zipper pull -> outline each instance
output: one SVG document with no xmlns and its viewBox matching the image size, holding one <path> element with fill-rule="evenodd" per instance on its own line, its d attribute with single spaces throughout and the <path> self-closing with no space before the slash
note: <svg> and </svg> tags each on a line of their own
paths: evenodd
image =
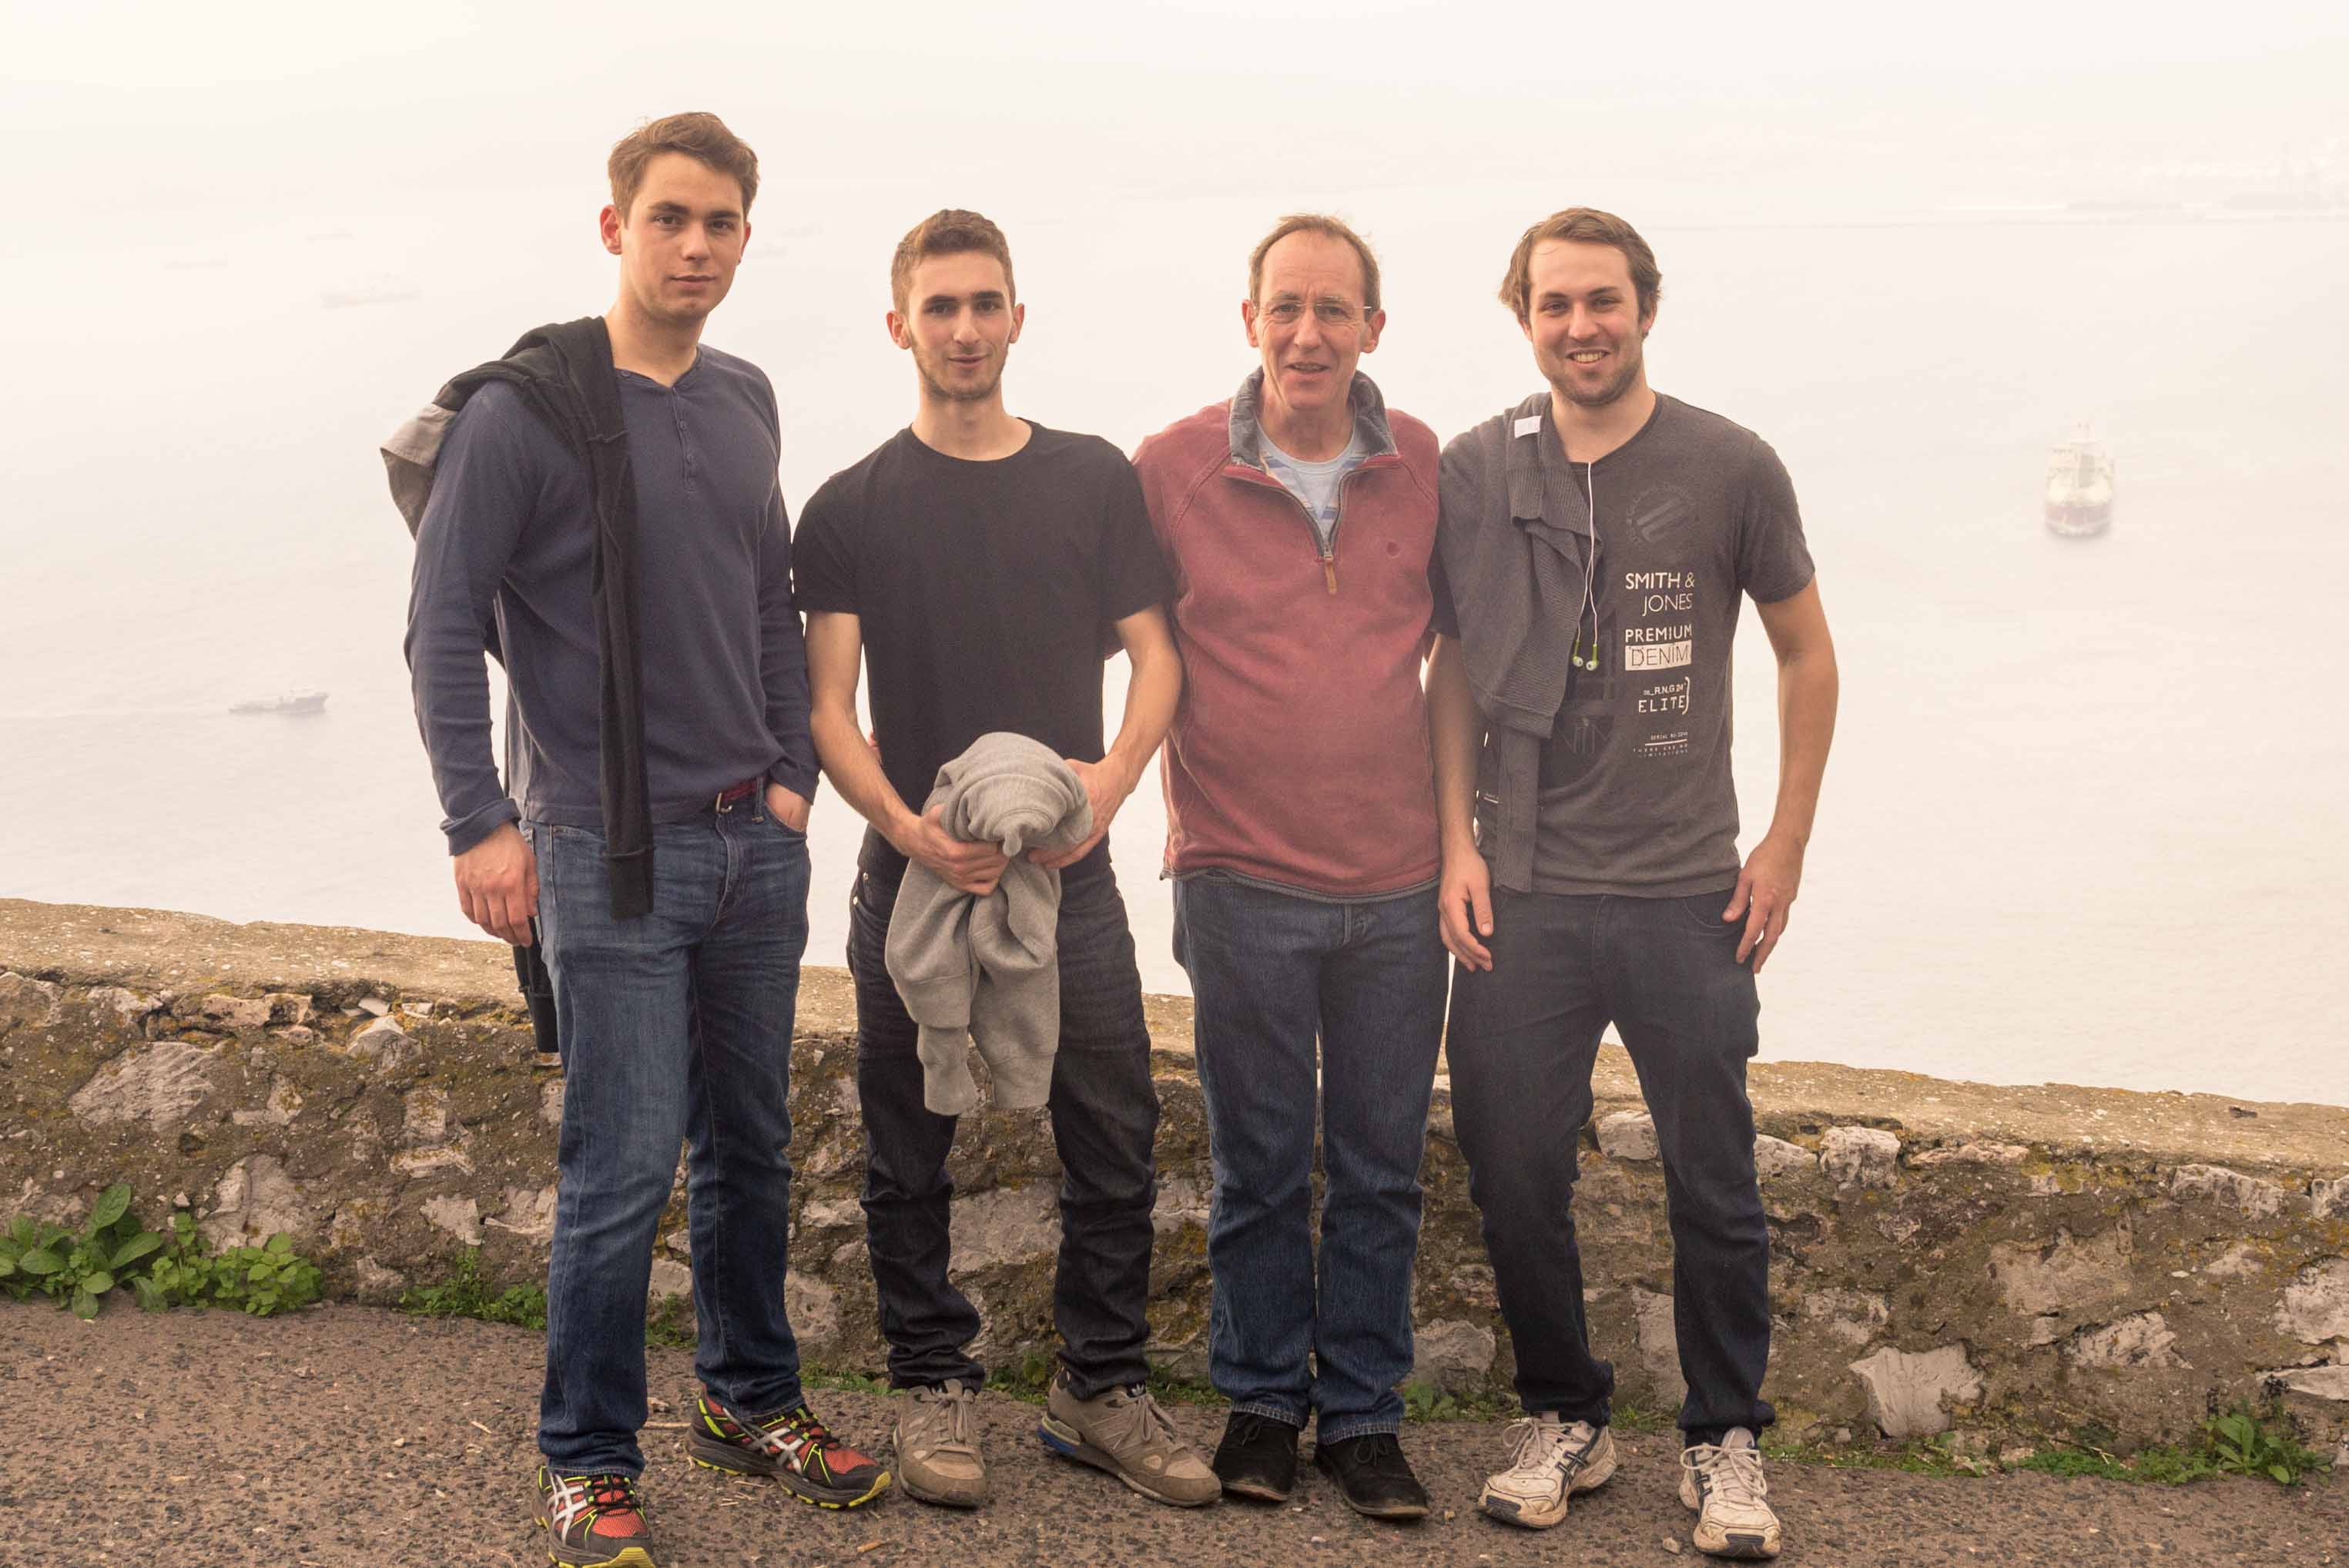
<svg viewBox="0 0 2349 1568">
<path fill-rule="evenodd" d="M 1337 593 L 1338 584 L 1334 555 L 1322 559 L 1321 563 L 1327 593 L 1333 596 Z"/>
</svg>

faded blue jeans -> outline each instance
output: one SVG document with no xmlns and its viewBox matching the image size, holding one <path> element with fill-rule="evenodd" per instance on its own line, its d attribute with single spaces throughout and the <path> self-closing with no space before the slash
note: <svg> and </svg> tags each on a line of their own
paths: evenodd
<svg viewBox="0 0 2349 1568">
<path fill-rule="evenodd" d="M 1195 1058 L 1208 1119 L 1215 1183 L 1207 1243 L 1211 1273 L 1210 1377 L 1237 1412 L 1260 1414 L 1299 1428 L 1314 1413 L 1320 1442 L 1399 1429 L 1403 1407 L 1394 1390 L 1414 1363 L 1411 1292 L 1423 1202 L 1419 1176 L 1446 994 L 1446 965 L 1433 890 L 1356 902 L 1323 901 L 1208 871 L 1175 882 L 1174 954 L 1193 982 Z M 1310 1211 L 1317 1107 L 1325 1182 L 1317 1269 Z"/>
<path fill-rule="evenodd" d="M 539 1431 L 541 1451 L 555 1471 L 642 1473 L 636 1431 L 647 1417 L 644 1338 L 655 1230 L 670 1196 L 681 1141 L 689 1145 L 688 1193 L 698 1378 L 732 1408 L 762 1415 L 800 1400 L 798 1349 L 783 1307 L 790 1189 L 788 1074 L 810 874 L 806 837 L 769 816 L 756 794 L 733 807 L 656 829 L 653 910 L 636 920 L 615 921 L 600 832 L 534 822 L 526 829 L 538 858 L 541 929 L 562 1018 L 565 1089 L 559 1144 L 560 1187 L 548 1277 L 547 1357 Z"/>
</svg>

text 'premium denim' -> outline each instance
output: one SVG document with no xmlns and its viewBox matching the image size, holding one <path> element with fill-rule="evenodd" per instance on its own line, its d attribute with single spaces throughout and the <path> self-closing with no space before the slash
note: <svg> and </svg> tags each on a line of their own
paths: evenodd
<svg viewBox="0 0 2349 1568">
<path fill-rule="evenodd" d="M 1144 1381 L 1158 1099 L 1150 1076 L 1148 1037 L 1133 941 L 1114 877 L 1105 863 L 1100 874 L 1063 878 L 1057 932 L 1061 1026 L 1047 1104 L 1063 1175 L 1058 1200 L 1061 1233 L 1053 1295 L 1071 1389 L 1082 1400 Z M 857 1082 L 865 1136 L 867 1239 L 894 1387 L 984 1383 L 984 1370 L 967 1350 L 982 1327 L 978 1311 L 950 1279 L 952 1182 L 946 1166 L 958 1119 L 928 1111 L 916 1031 L 887 973 L 883 954 L 898 888 L 880 873 L 860 871 L 853 895 L 847 954 L 858 1006 Z"/>
<path fill-rule="evenodd" d="M 1209 1374 L 1237 1412 L 1263 1414 L 1301 1428 L 1314 1412 L 1322 1444 L 1399 1429 L 1403 1407 L 1393 1390 L 1413 1367 L 1412 1280 L 1423 1205 L 1419 1174 L 1445 998 L 1445 960 L 1432 890 L 1352 903 L 1299 896 L 1210 871 L 1175 882 L 1175 954 L 1193 981 L 1196 1062 L 1209 1123 L 1215 1183 L 1207 1248 L 1214 1282 Z M 1317 1107 L 1325 1180 L 1317 1269 L 1310 1211 Z"/>
<path fill-rule="evenodd" d="M 1604 1026 L 1613 1021 L 1625 1043 L 1656 1126 L 1671 1232 L 1674 1326 L 1688 1394 L 1678 1421 L 1683 1430 L 1761 1429 L 1775 1418 L 1759 1395 L 1770 1343 L 1767 1224 L 1756 1180 L 1745 1065 L 1757 1047 L 1758 999 L 1752 970 L 1734 958 L 1744 923 L 1723 921 L 1728 890 L 1679 897 L 1519 893 L 1495 886 L 1491 971 L 1455 971 L 1447 1052 L 1454 1120 L 1516 1358 L 1516 1390 L 1526 1408 L 1603 1426 L 1609 1420 L 1613 1370 L 1589 1352 L 1581 1267 L 1569 1204 L 1578 1171 L 1576 1141 L 1592 1109 L 1591 1073 Z"/>
<path fill-rule="evenodd" d="M 768 815 L 757 794 L 735 806 L 654 829 L 657 853 L 651 912 L 616 922 L 600 831 L 529 823 L 540 879 L 540 924 L 564 1027 L 564 1092 L 559 1149 L 561 1181 L 548 1280 L 548 1346 L 538 1441 L 550 1468 L 559 1474 L 642 1471 L 636 1433 L 647 1418 L 644 1330 L 656 1225 L 669 1199 L 681 1140 L 689 1144 L 688 1192 L 698 1377 L 731 1408 L 764 1414 L 800 1400 L 798 1349 L 783 1307 L 790 1190 L 788 1075 L 809 882 L 807 839 Z"/>
</svg>

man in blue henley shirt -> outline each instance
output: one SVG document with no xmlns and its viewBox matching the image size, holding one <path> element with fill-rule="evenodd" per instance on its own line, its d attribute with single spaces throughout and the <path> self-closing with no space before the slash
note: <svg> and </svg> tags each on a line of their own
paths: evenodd
<svg viewBox="0 0 2349 1568">
<path fill-rule="evenodd" d="M 691 1457 L 707 1465 L 777 1479 L 802 1500 L 849 1507 L 880 1495 L 888 1472 L 831 1436 L 802 1398 L 796 1345 L 783 1306 L 790 1176 L 786 1083 L 809 880 L 806 827 L 816 779 L 802 630 L 791 596 L 788 525 L 778 484 L 779 424 L 771 387 L 756 366 L 698 344 L 704 321 L 727 293 L 747 240 L 757 160 L 713 115 L 656 120 L 614 148 L 602 236 L 622 268 L 607 327 L 636 500 L 636 655 L 641 658 L 644 764 L 655 850 L 650 912 L 616 919 L 599 781 L 601 675 L 592 574 L 597 539 L 589 468 L 512 384 L 492 381 L 472 394 L 448 431 L 419 532 L 407 650 L 465 913 L 501 940 L 526 945 L 536 916 L 563 1019 L 565 1080 L 534 1510 L 557 1563 L 655 1568 L 655 1542 L 636 1485 L 647 1407 L 643 1332 L 655 1229 L 669 1196 L 680 1140 L 689 1140 L 690 1239 L 702 1396 L 688 1425 Z M 518 728 L 511 796 L 492 757 L 484 648 L 493 629 L 508 671 Z"/>
</svg>

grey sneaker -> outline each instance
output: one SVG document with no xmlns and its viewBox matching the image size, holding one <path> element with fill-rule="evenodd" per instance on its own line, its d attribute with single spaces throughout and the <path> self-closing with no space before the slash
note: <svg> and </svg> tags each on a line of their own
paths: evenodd
<svg viewBox="0 0 2349 1568">
<path fill-rule="evenodd" d="M 1048 1396 L 1046 1414 L 1039 1427 L 1039 1437 L 1053 1451 L 1110 1472 L 1142 1494 L 1176 1506 L 1201 1506 L 1218 1500 L 1221 1480 L 1197 1453 L 1181 1440 L 1154 1398 L 1140 1386 L 1114 1389 L 1091 1399 L 1080 1400 L 1070 1391 L 1064 1370 L 1056 1375 Z"/>
<path fill-rule="evenodd" d="M 1494 1517 L 1528 1528 L 1546 1529 L 1560 1523 L 1567 1516 L 1572 1493 L 1593 1491 L 1614 1475 L 1618 1458 L 1609 1430 L 1582 1420 L 1565 1424 L 1556 1412 L 1541 1412 L 1512 1424 L 1507 1432 L 1512 1445 L 1512 1468 L 1488 1476 L 1479 1498 L 1480 1508 Z"/>
<path fill-rule="evenodd" d="M 1741 1559 L 1775 1558 L 1781 1548 L 1781 1523 L 1765 1501 L 1767 1490 L 1754 1433 L 1744 1428 L 1732 1428 L 1718 1445 L 1694 1445 L 1682 1449 L 1680 1496 L 1683 1504 L 1700 1514 L 1691 1538 L 1699 1551 L 1716 1556 Z"/>
<path fill-rule="evenodd" d="M 917 1500 L 945 1506 L 976 1508 L 988 1500 L 988 1481 L 976 1430 L 978 1391 L 953 1378 L 937 1387 L 915 1387 L 896 1390 L 893 1445 L 897 1456 L 897 1476 L 905 1492 Z"/>
</svg>

